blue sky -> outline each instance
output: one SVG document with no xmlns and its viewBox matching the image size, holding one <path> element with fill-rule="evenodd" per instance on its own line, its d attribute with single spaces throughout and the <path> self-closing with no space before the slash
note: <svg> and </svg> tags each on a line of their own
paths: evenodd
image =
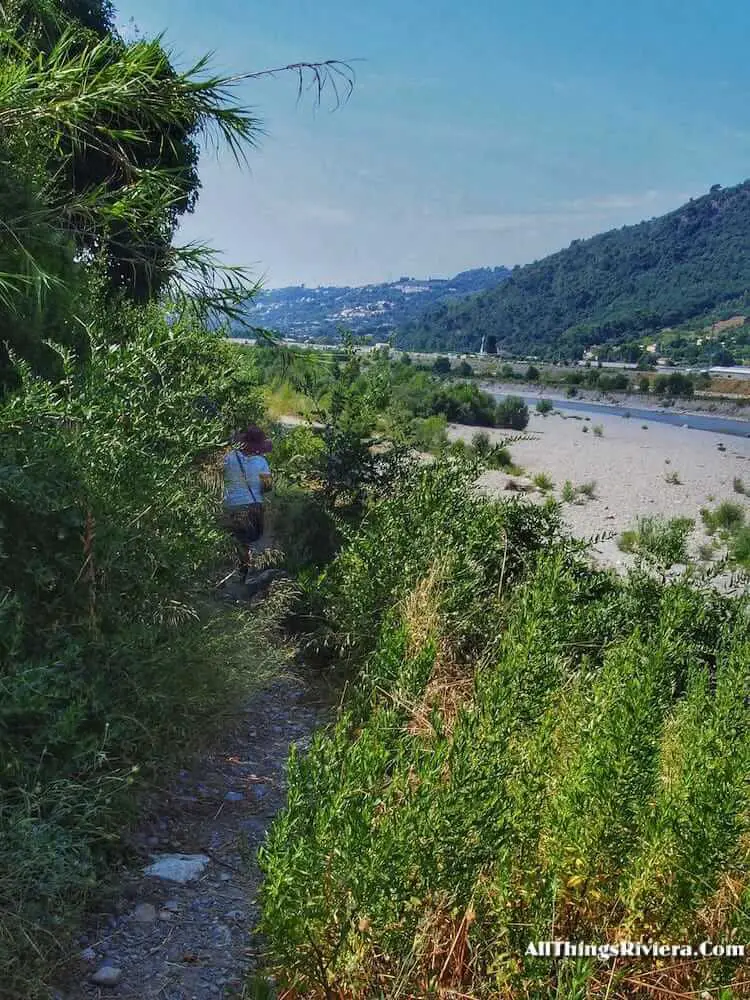
<svg viewBox="0 0 750 1000">
<path fill-rule="evenodd" d="M 661 214 L 718 183 L 727 186 L 750 177 L 750 4 L 743 0 L 621 0 L 379 0 L 378 4 L 338 0 L 278 0 L 256 4 L 242 0 L 119 0 L 119 22 L 126 32 L 131 18 L 145 34 L 163 32 L 179 66 L 210 50 L 215 68 L 229 72 L 251 71 L 302 60 L 356 59 L 357 83 L 349 104 L 334 112 L 296 100 L 296 82 L 291 76 L 247 83 L 240 96 L 256 108 L 268 134 L 244 173 L 228 160 L 204 156 L 201 167 L 203 189 L 197 211 L 182 227 L 182 239 L 204 239 L 221 250 L 228 262 L 247 265 L 271 287 L 289 284 L 356 284 L 413 276 L 445 276 L 470 267 L 529 262 L 587 235 Z"/>
</svg>

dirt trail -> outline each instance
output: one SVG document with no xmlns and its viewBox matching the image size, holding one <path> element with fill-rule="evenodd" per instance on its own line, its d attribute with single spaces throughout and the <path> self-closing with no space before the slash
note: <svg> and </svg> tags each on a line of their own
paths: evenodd
<svg viewBox="0 0 750 1000">
<path fill-rule="evenodd" d="M 55 996 L 60 1000 L 211 1000 L 241 996 L 246 975 L 257 966 L 260 946 L 256 931 L 259 915 L 256 898 L 261 879 L 255 855 L 276 812 L 285 803 L 285 769 L 290 743 L 305 748 L 314 729 L 330 714 L 330 699 L 294 676 L 276 681 L 255 696 L 215 748 L 190 770 L 181 771 L 170 787 L 152 796 L 138 831 L 132 838 L 138 862 L 125 878 L 110 911 L 99 915 L 80 941 L 80 955 L 65 986 Z M 197 879 L 183 884 L 143 874 L 154 858 L 170 854 L 203 855 L 205 867 Z M 95 983 L 103 978 L 113 985 Z"/>
</svg>

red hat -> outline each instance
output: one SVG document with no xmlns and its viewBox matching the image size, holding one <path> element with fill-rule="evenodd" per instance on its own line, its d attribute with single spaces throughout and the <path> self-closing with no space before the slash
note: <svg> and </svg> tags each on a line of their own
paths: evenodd
<svg viewBox="0 0 750 1000">
<path fill-rule="evenodd" d="M 247 429 L 238 436 L 238 443 L 242 450 L 252 454 L 263 454 L 271 451 L 273 446 L 271 441 L 259 427 L 255 425 L 250 425 Z"/>
</svg>

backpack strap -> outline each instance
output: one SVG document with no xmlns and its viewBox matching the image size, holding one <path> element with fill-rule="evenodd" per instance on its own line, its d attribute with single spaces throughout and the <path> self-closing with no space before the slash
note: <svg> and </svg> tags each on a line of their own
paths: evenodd
<svg viewBox="0 0 750 1000">
<path fill-rule="evenodd" d="M 239 452 L 236 449 L 233 453 L 241 472 L 242 476 L 251 495 L 254 504 L 258 504 L 258 501 L 251 486 L 250 485 L 245 472 L 244 467 L 240 458 Z"/>
</svg>

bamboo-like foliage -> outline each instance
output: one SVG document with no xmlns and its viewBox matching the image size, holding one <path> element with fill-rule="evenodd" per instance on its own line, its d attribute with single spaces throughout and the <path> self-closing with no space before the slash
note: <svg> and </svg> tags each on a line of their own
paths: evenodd
<svg viewBox="0 0 750 1000">
<path fill-rule="evenodd" d="M 48 52 L 36 52 L 18 39 L 18 33 L 7 22 L 0 30 L 0 168 L 14 173 L 16 163 L 57 164 L 53 175 L 37 169 L 36 203 L 32 211 L 3 217 L 0 230 L 4 253 L 17 263 L 15 267 L 0 267 L 0 303 L 11 310 L 25 302 L 31 288 L 41 296 L 60 278 L 47 263 L 38 235 L 46 228 L 47 242 L 58 246 L 62 236 L 93 238 L 123 224 L 134 236 L 132 265 L 159 270 L 166 275 L 167 293 L 181 300 L 198 300 L 225 313 L 236 314 L 238 306 L 258 288 L 243 268 L 223 266 L 210 248 L 196 244 L 181 247 L 154 243 L 153 233 L 164 233 L 164 220 L 175 220 L 178 204 L 185 198 L 184 179 L 174 170 L 157 166 L 144 169 L 136 155 L 159 135 L 169 144 L 170 129 L 189 126 L 205 149 L 225 149 L 242 165 L 264 131 L 260 119 L 238 99 L 238 87 L 245 81 L 288 70 L 298 75 L 300 95 L 307 79 L 319 102 L 325 90 L 332 90 L 338 102 L 351 91 L 353 75 L 349 67 L 341 63 L 302 64 L 232 76 L 213 74 L 206 56 L 184 72 L 175 72 L 160 38 L 125 45 L 111 35 L 95 41 L 75 28 L 67 28 Z M 109 189 L 105 183 L 76 193 L 67 177 L 73 158 L 92 151 L 105 155 L 125 182 Z"/>
</svg>

